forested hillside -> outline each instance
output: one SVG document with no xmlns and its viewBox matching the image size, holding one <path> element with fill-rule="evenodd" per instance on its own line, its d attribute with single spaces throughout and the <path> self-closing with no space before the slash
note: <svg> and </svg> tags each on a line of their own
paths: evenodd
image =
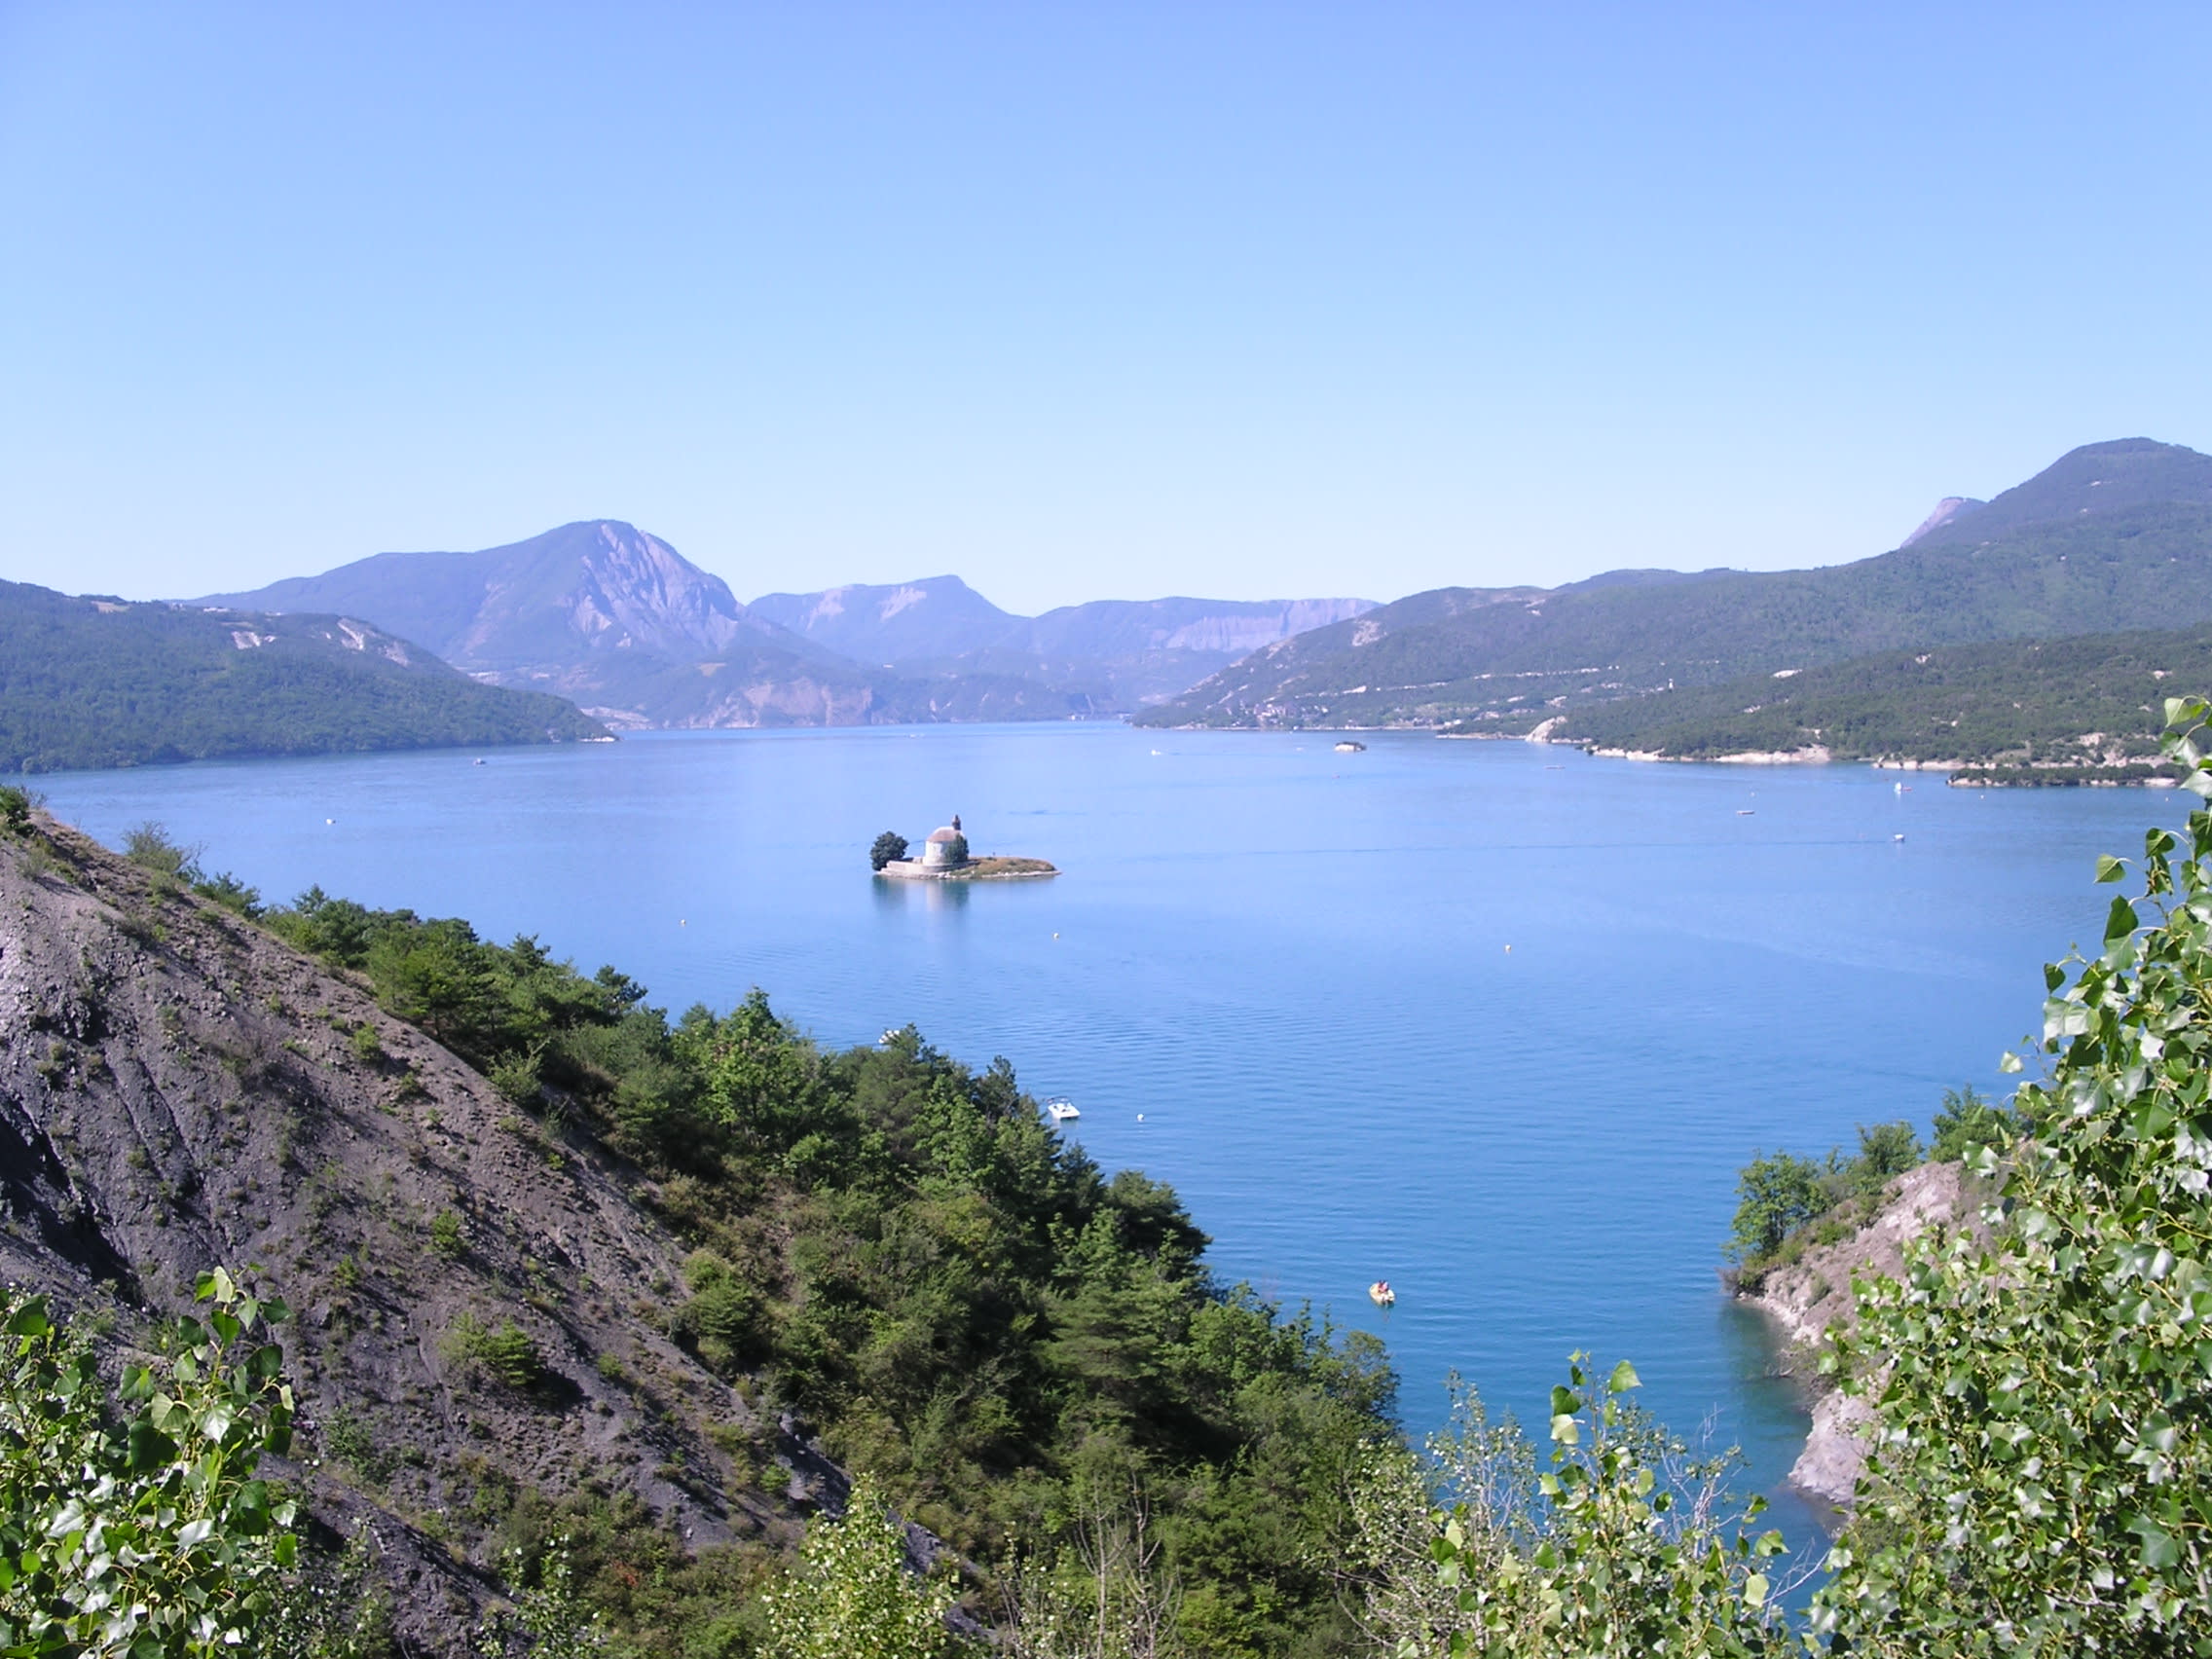
<svg viewBox="0 0 2212 1659">
<path fill-rule="evenodd" d="M 606 736 L 605 729 L 558 697 L 479 684 L 404 640 L 346 617 L 213 610 L 79 598 L 25 584 L 0 583 L 0 772 L 39 771 L 240 756 L 579 740 Z"/>
<path fill-rule="evenodd" d="M 1522 714 L 1824 665 L 1885 651 L 1996 640 L 2168 627 L 2212 620 L 2212 461 L 2185 448 L 2132 439 L 2076 449 L 2027 484 L 1908 547 L 1839 567 L 1766 572 L 1719 571 L 1657 580 L 1648 571 L 1549 591 L 1447 589 L 1413 597 L 1255 653 L 1139 719 L 1142 724 L 1233 726 L 1441 724 L 1469 719 L 1510 720 Z"/>
<path fill-rule="evenodd" d="M 1129 1171 L 1109 1179 L 1050 1128 L 1004 1060 L 974 1071 L 908 1032 L 873 1050 L 821 1051 L 754 996 L 671 1018 L 614 969 L 585 977 L 525 940 L 494 946 L 461 922 L 368 909 L 313 892 L 275 910 L 147 831 L 125 862 L 28 813 L 19 796 L 0 821 L 0 1265 L 123 1335 L 186 1305 L 196 1273 L 221 1262 L 304 1310 L 291 1343 L 309 1512 L 337 1532 L 374 1538 L 386 1612 L 419 1652 L 462 1653 L 497 1583 L 536 1584 L 560 1548 L 624 1654 L 748 1654 L 764 1639 L 756 1589 L 782 1569 L 798 1516 L 842 1502 L 847 1472 L 865 1474 L 969 1564 L 960 1590 L 987 1619 L 1021 1563 L 1074 1571 L 1084 1540 L 1142 1519 L 1153 1582 L 1179 1581 L 1173 1627 L 1195 1651 L 1280 1655 L 1344 1651 L 1351 1639 L 1329 1564 L 1348 1543 L 1352 1470 L 1390 1431 L 1393 1381 L 1380 1349 L 1209 1276 L 1202 1234 L 1166 1188 Z"/>
<path fill-rule="evenodd" d="M 2212 626 L 2192 629 L 1989 643 L 1885 653 L 1778 679 L 1764 676 L 1574 709 L 1551 733 L 1553 740 L 1682 759 L 1822 749 L 1835 758 L 1936 762 L 2040 770 L 2119 767 L 2146 763 L 2157 756 L 2164 702 L 2176 686 L 2212 683 Z M 1496 728 L 1478 725 L 1453 728 L 1459 733 Z"/>
</svg>

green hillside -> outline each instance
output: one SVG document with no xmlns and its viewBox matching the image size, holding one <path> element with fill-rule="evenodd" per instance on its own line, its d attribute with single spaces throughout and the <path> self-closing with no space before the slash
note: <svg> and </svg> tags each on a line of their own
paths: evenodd
<svg viewBox="0 0 2212 1659">
<path fill-rule="evenodd" d="M 1835 758 L 1949 761 L 1979 765 L 2117 766 L 2156 756 L 2165 697 L 2212 683 L 2212 625 L 2189 629 L 2007 641 L 1882 653 L 1786 677 L 1759 676 L 1576 709 L 1552 732 L 1555 739 L 1685 759 L 1824 748 Z M 1451 728 L 1461 733 L 1498 729 L 1493 721 Z"/>
<path fill-rule="evenodd" d="M 1570 709 L 1582 702 L 1833 663 L 1887 650 L 2001 639 L 2173 626 L 2212 619 L 2212 460 L 2184 448 L 2132 439 L 2076 450 L 2026 485 L 1907 548 L 1831 569 L 1771 572 L 1716 571 L 1672 580 L 1590 583 L 1563 589 L 1439 590 L 1411 598 L 1245 658 L 1141 721 L 1166 725 L 1417 725 Z"/>
<path fill-rule="evenodd" d="M 580 740 L 605 736 L 605 730 L 559 697 L 480 684 L 399 638 L 341 617 L 198 609 L 80 598 L 26 584 L 0 583 L 0 772 L 27 772 L 240 756 Z"/>
</svg>

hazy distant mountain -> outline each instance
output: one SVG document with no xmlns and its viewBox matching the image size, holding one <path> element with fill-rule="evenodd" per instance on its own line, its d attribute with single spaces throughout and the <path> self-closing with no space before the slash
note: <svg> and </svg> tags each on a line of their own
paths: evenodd
<svg viewBox="0 0 2212 1659">
<path fill-rule="evenodd" d="M 866 671 L 748 611 L 721 579 L 687 562 L 667 543 L 617 520 L 573 523 L 524 541 L 476 552 L 385 553 L 314 576 L 288 579 L 250 593 L 215 596 L 198 603 L 247 606 L 270 610 L 341 610 L 372 621 L 492 683 L 536 687 L 571 697 L 593 714 L 624 726 L 850 723 L 870 719 L 880 688 Z"/>
<path fill-rule="evenodd" d="M 2172 626 L 2212 619 L 2212 459 L 2182 447 L 2131 439 L 2083 447 L 1968 517 L 1953 516 L 1899 550 L 1840 567 L 1778 572 L 1711 571 L 1679 579 L 1539 589 L 1436 589 L 1263 649 L 1143 718 L 1147 724 L 1417 724 L 1484 718 L 1508 730 L 1567 707 L 1679 684 L 1707 683 L 1911 646 Z"/>
<path fill-rule="evenodd" d="M 344 616 L 198 608 L 66 596 L 41 587 L 0 581 L 0 771 L 37 771 L 222 757 L 578 740 L 606 736 L 604 729 L 560 698 L 480 684 L 410 644 L 362 621 Z"/>
<path fill-rule="evenodd" d="M 809 594 L 769 593 L 752 602 L 750 611 L 816 644 L 860 662 L 888 666 L 904 661 L 951 658 L 999 644 L 1024 620 L 1000 609 L 952 574 L 889 585 L 853 584 Z"/>
<path fill-rule="evenodd" d="M 1131 709 L 1175 694 L 1250 650 L 1373 608 L 1375 603 L 1357 598 L 1240 602 L 1184 598 L 1090 602 L 1026 617 L 1001 610 L 953 575 L 890 585 L 853 585 L 811 594 L 769 594 L 754 601 L 750 609 L 816 643 L 866 663 L 932 676 L 990 674 L 1083 689 L 1102 708 Z"/>
<path fill-rule="evenodd" d="M 873 723 L 909 720 L 1063 719 L 1124 712 L 1184 689 L 1254 645 L 1367 607 L 1360 601 L 1097 603 L 1028 619 L 1000 610 L 953 575 L 890 586 L 854 585 L 807 595 L 772 594 L 749 606 L 661 539 L 619 521 L 591 519 L 487 551 L 379 554 L 320 574 L 196 602 L 279 611 L 340 611 L 364 618 L 490 683 L 544 689 L 572 698 L 593 716 L 621 727 Z"/>
</svg>

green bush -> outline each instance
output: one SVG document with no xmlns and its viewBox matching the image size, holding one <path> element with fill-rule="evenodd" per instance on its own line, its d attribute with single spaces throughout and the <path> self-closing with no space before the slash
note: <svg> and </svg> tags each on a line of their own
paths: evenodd
<svg viewBox="0 0 2212 1659">
<path fill-rule="evenodd" d="M 818 1520 L 809 1528 L 799 1566 L 784 1584 L 766 1594 L 770 1659 L 944 1659 L 979 1648 L 953 1636 L 944 1619 L 957 1595 L 949 1576 L 922 1580 L 907 1570 L 904 1531 L 888 1510 L 882 1491 L 865 1477 L 854 1485 L 843 1517 Z"/>
<path fill-rule="evenodd" d="M 15 785 L 0 785 L 0 830 L 16 835 L 26 834 L 31 828 L 34 799 L 30 792 Z"/>
<path fill-rule="evenodd" d="M 1834 1164 L 1825 1165 L 1784 1152 L 1768 1157 L 1759 1154 L 1739 1173 L 1738 1199 L 1730 1239 L 1730 1254 L 1739 1262 L 1751 1266 L 1773 1255 L 1794 1230 L 1828 1209 L 1833 1201 L 1825 1180 Z"/>
<path fill-rule="evenodd" d="M 1858 1323 L 1837 1337 L 1825 1363 L 1872 1408 L 1877 1445 L 1855 1525 L 1832 1554 L 1833 1581 L 1820 1596 L 1818 1626 L 1855 1653 L 1891 1656 L 2204 1653 L 2212 1644 L 2212 1272 L 2205 1264 L 2212 1218 L 2212 811 L 2190 814 L 2186 853 L 2164 829 L 2146 835 L 2141 902 L 2113 899 L 2098 954 L 2046 968 L 2045 1077 L 2018 1089 L 2012 1116 L 2035 1129 L 2002 1163 L 1989 1144 L 1973 1152 L 1974 1167 L 2004 1185 L 1986 1242 L 1962 1234 L 1918 1240 L 1899 1278 L 1861 1287 Z M 2196 744 L 2206 705 L 2175 700 L 2168 753 L 2195 793 L 2212 796 L 2212 773 Z M 2119 880 L 2121 861 L 2104 859 L 2098 879 Z"/>
<path fill-rule="evenodd" d="M 1534 1454 L 1512 1423 L 1491 1423 L 1472 1395 L 1463 1396 L 1452 1429 L 1432 1441 L 1424 1461 L 1395 1448 L 1378 1450 L 1356 1491 L 1361 1526 L 1346 1561 L 1366 1602 L 1364 1625 L 1378 1640 L 1371 1651 L 1409 1655 L 1483 1655 L 1497 1659 L 1645 1659 L 1652 1655 L 1737 1659 L 1796 1651 L 1766 1565 L 1785 1548 L 1779 1532 L 1751 1533 L 1764 1500 L 1732 1508 L 1721 1485 L 1733 1458 L 1696 1456 L 1632 1403 L 1641 1379 L 1625 1361 L 1604 1379 L 1579 1353 L 1569 1361 L 1568 1383 L 1552 1390 L 1549 1467 L 1538 1473 Z"/>
<path fill-rule="evenodd" d="M 2002 1154 L 2019 1135 L 2021 1126 L 2009 1107 L 1985 1098 L 1970 1085 L 1958 1089 L 1947 1089 L 1934 1121 L 1930 1158 L 1943 1162 L 1964 1160 L 1985 1146 Z"/>
<path fill-rule="evenodd" d="M 195 879 L 191 888 L 197 895 L 248 919 L 258 918 L 262 909 L 260 892 L 227 871 L 214 876 Z"/>
<path fill-rule="evenodd" d="M 871 845 L 869 853 L 871 869 L 880 872 L 890 862 L 905 860 L 908 849 L 908 840 L 893 831 L 887 830 L 877 836 Z"/>
<path fill-rule="evenodd" d="M 437 1254 L 449 1260 L 457 1260 L 465 1254 L 467 1247 L 462 1220 L 457 1212 L 447 1209 L 434 1216 L 429 1223 L 428 1232 L 431 1246 Z"/>
<path fill-rule="evenodd" d="M 1917 1166 L 1923 1160 L 1923 1151 L 1917 1132 L 1908 1122 L 1900 1121 L 1873 1125 L 1859 1125 L 1860 1151 L 1842 1169 L 1853 1194 L 1869 1199 L 1879 1195 L 1892 1179 Z"/>
<path fill-rule="evenodd" d="M 508 1053 L 492 1062 L 486 1075 L 498 1092 L 513 1104 L 527 1106 L 538 1100 L 542 1087 L 538 1051 L 518 1051 Z"/>
<path fill-rule="evenodd" d="M 129 830 L 125 834 L 124 856 L 131 863 L 158 876 L 174 881 L 191 882 L 199 878 L 196 861 L 203 849 L 177 843 L 160 823 L 148 820 Z"/>
<path fill-rule="evenodd" d="M 452 1325 L 442 1346 L 448 1358 L 489 1376 L 511 1389 L 525 1393 L 541 1383 L 547 1374 L 542 1356 L 534 1339 L 510 1319 L 496 1328 L 487 1328 L 471 1314 L 463 1314 Z"/>
<path fill-rule="evenodd" d="M 699 1251 L 685 1261 L 684 1275 L 694 1294 L 676 1313 L 672 1332 L 714 1369 L 725 1375 L 764 1357 L 769 1330 L 763 1300 L 756 1291 L 739 1281 L 728 1265 L 709 1252 Z"/>
<path fill-rule="evenodd" d="M 0 1294 L 0 1652 L 22 1656 L 152 1655 L 165 1659 L 216 1659 L 253 1641 L 296 1557 L 293 1502 L 256 1473 L 261 1455 L 288 1451 L 293 1405 L 278 1347 L 264 1339 L 284 1309 L 243 1294 L 219 1269 L 199 1281 L 205 1318 L 173 1321 L 161 1361 L 124 1366 L 118 1385 L 110 1386 L 88 1349 L 54 1320 L 44 1299 L 1 1290 Z"/>
</svg>

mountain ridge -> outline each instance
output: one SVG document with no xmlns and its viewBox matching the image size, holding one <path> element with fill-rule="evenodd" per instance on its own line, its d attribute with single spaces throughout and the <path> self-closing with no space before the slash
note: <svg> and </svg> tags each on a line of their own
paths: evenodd
<svg viewBox="0 0 2212 1659">
<path fill-rule="evenodd" d="M 34 585 L 0 582 L 0 772 L 373 750 L 605 739 L 606 729 L 558 697 L 479 683 L 401 638 L 348 615 L 270 612 L 73 597 Z"/>
<path fill-rule="evenodd" d="M 2131 439 L 2082 447 L 1978 512 L 1932 531 L 1909 546 L 1845 565 L 1767 573 L 1718 570 L 1670 579 L 1566 588 L 1435 589 L 1263 649 L 1138 719 L 1160 725 L 1442 724 L 1474 719 L 1509 721 L 1522 705 L 1552 708 L 1829 662 L 1885 650 L 2001 638 L 2127 630 L 2212 619 L 2212 460 L 2182 447 Z"/>
<path fill-rule="evenodd" d="M 579 520 L 527 539 L 474 552 L 385 553 L 244 593 L 213 594 L 195 604 L 344 610 L 362 615 L 488 683 L 554 691 L 617 728 L 830 725 L 945 719 L 1098 718 L 1178 693 L 1254 645 L 1369 607 L 1363 600 L 1093 602 L 1024 618 L 1001 609 L 954 575 L 737 600 L 727 583 L 624 520 Z"/>
</svg>

